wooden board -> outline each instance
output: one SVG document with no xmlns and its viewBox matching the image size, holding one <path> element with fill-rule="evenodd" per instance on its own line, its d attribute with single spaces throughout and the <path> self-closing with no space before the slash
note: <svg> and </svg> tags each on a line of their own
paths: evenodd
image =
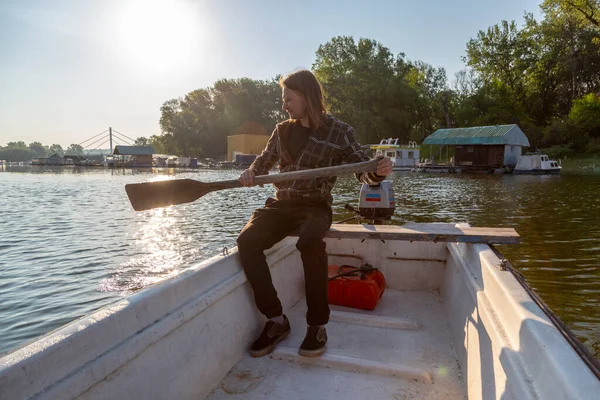
<svg viewBox="0 0 600 400">
<path fill-rule="evenodd" d="M 457 227 L 452 224 L 412 224 L 403 226 L 387 225 L 383 225 L 333 224 L 325 237 L 334 238 L 373 239 L 394 240 L 440 242 L 455 242 L 501 244 L 516 244 L 520 243 L 520 237 L 516 231 L 512 228 L 487 228 L 465 227 Z"/>
</svg>

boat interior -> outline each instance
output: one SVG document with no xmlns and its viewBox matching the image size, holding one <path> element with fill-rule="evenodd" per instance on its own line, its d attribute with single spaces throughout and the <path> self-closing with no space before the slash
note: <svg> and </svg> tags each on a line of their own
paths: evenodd
<svg viewBox="0 0 600 400">
<path fill-rule="evenodd" d="M 22 399 L 103 399 L 126 398 L 163 399 L 378 399 L 591 399 L 598 390 L 598 380 L 513 275 L 506 260 L 489 243 L 518 243 L 519 237 L 513 229 L 472 228 L 465 224 L 411 224 L 403 226 L 334 225 L 326 238 L 329 265 L 360 265 L 367 262 L 383 272 L 388 286 L 375 309 L 371 311 L 332 306 L 326 354 L 315 358 L 300 357 L 297 352 L 306 330 L 303 268 L 295 237 L 286 238 L 265 252 L 276 289 L 291 323 L 292 332 L 269 356 L 250 358 L 248 349 L 266 322 L 254 306 L 253 293 L 245 277 L 236 247 L 190 268 L 179 275 L 74 322 L 0 359 L 0 398 Z"/>
</svg>

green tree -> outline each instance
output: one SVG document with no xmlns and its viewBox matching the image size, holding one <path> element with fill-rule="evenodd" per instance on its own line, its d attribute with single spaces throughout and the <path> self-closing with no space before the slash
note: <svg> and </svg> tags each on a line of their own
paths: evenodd
<svg viewBox="0 0 600 400">
<path fill-rule="evenodd" d="M 26 146 L 7 146 L 0 149 L 0 159 L 5 160 L 11 162 L 23 162 L 28 161 L 34 158 L 34 153 Z M 8 144 L 15 144 L 13 142 Z"/>
<path fill-rule="evenodd" d="M 555 17 L 567 16 L 576 19 L 582 27 L 590 27 L 600 28 L 600 0 L 544 0 L 540 7 L 547 15 L 551 15 Z"/>
<path fill-rule="evenodd" d="M 533 144 L 576 144 L 581 148 L 584 139 L 590 132 L 578 131 L 587 127 L 571 122 L 567 128 L 564 121 L 569 114 L 574 100 L 590 93 L 600 92 L 600 46 L 597 26 L 591 22 L 583 23 L 578 10 L 566 12 L 569 5 L 596 4 L 597 0 L 584 2 L 577 0 L 561 1 L 548 0 L 541 5 L 545 17 L 537 22 L 530 13 L 525 15 L 523 28 L 518 28 L 515 22 L 503 22 L 478 33 L 477 38 L 471 39 L 467 45 L 466 63 L 483 77 L 484 84 L 477 95 L 472 94 L 461 99 L 457 114 L 461 120 L 467 120 L 478 114 L 477 121 L 492 123 L 519 123 Z M 568 133 L 574 125 L 577 133 Z M 469 107 L 477 111 L 473 113 L 468 112 Z"/>
<path fill-rule="evenodd" d="M 49 147 L 48 152 L 50 156 L 57 154 L 58 156 L 63 157 L 64 156 L 64 152 L 62 146 L 58 144 L 53 144 Z"/>
<path fill-rule="evenodd" d="M 67 149 L 65 153 L 65 154 L 70 155 L 82 156 L 84 151 L 84 149 L 81 145 L 77 144 L 71 144 Z"/>
<path fill-rule="evenodd" d="M 600 90 L 600 46 L 594 43 L 594 33 L 589 29 L 581 27 L 571 15 L 556 16 L 550 13 L 542 21 L 538 22 L 530 15 L 526 15 L 523 35 L 529 38 L 530 50 L 532 55 L 531 62 L 527 71 L 528 91 L 528 109 L 531 117 L 540 124 L 545 124 L 553 117 L 565 117 L 568 113 L 574 99 L 578 98 L 591 91 Z"/>
<path fill-rule="evenodd" d="M 598 139 L 595 101 L 589 94 L 600 93 L 600 30 L 598 26 L 599 0 L 545 0 L 541 6 L 543 18 L 539 21 L 527 13 L 521 26 L 514 21 L 503 21 L 479 32 L 467 43 L 465 61 L 467 69 L 456 74 L 452 87 L 448 85 L 445 69 L 419 61 L 408 61 L 403 53 L 395 54 L 377 41 L 362 38 L 356 41 L 350 36 L 337 36 L 318 47 L 312 69 L 322 84 L 328 111 L 355 127 L 359 141 L 365 144 L 378 142 L 382 138 L 421 139 L 440 127 L 505 124 L 518 123 L 535 146 L 566 144 L 582 150 L 589 138 Z M 179 98 L 166 101 L 161 107 L 161 135 L 154 135 L 149 140 L 157 152 L 184 155 L 216 157 L 225 153 L 226 136 L 241 133 L 269 134 L 276 122 L 287 118 L 281 109 L 281 92 L 277 77 L 271 80 L 221 79 L 210 87 L 194 90 Z"/>
<path fill-rule="evenodd" d="M 441 127 L 452 127 L 453 123 L 450 114 L 451 103 L 453 102 L 455 93 L 448 89 L 446 73 L 444 68 L 435 68 L 424 62 L 420 61 L 410 62 L 410 68 L 406 76 L 406 80 L 417 94 L 414 104 L 414 107 L 417 117 L 414 123 L 414 128 L 419 134 L 419 139 L 423 139 L 429 134 Z"/>
<path fill-rule="evenodd" d="M 47 155 L 47 147 L 43 145 L 39 142 L 33 142 L 29 144 L 28 148 L 32 151 L 34 155 L 33 157 L 35 158 L 39 158 L 46 157 Z"/>
<path fill-rule="evenodd" d="M 480 73 L 485 81 L 507 86 L 516 101 L 524 105 L 526 97 L 526 72 L 531 61 L 530 44 L 514 22 L 503 21 L 483 31 L 479 31 L 476 39 L 471 39 L 467 44 L 467 55 L 464 59 L 469 67 L 473 68 Z"/>
<path fill-rule="evenodd" d="M 194 139 L 194 134 L 193 126 L 190 126 L 189 123 L 193 124 L 194 117 L 189 114 L 187 118 L 184 117 L 184 112 L 182 108 L 182 99 L 171 99 L 163 104 L 161 108 L 161 113 L 160 124 L 163 134 L 168 134 L 168 153 L 174 153 L 178 155 L 198 155 L 196 154 L 188 154 L 189 141 Z"/>
<path fill-rule="evenodd" d="M 315 61 L 312 67 L 315 74 L 324 87 L 325 99 L 328 108 L 332 113 L 356 128 L 358 140 L 363 144 L 379 142 L 381 138 L 398 137 L 408 141 L 415 121 L 412 105 L 416 94 L 403 78 L 410 68 L 402 53 L 395 56 L 390 50 L 377 41 L 362 38 L 356 41 L 350 36 L 339 36 L 318 47 Z"/>
<path fill-rule="evenodd" d="M 160 135 L 152 135 L 149 139 L 149 143 L 154 149 L 157 154 L 172 154 L 176 152 L 174 147 L 173 140 L 173 136 L 170 134 L 164 134 Z"/>
<path fill-rule="evenodd" d="M 149 145 L 149 141 L 148 138 L 144 137 L 139 137 L 135 140 L 134 145 L 135 146 L 147 146 Z"/>
<path fill-rule="evenodd" d="M 600 94 L 596 95 L 596 94 L 591 93 L 573 102 L 573 106 L 569 115 L 569 120 L 579 126 L 583 131 L 588 133 L 590 137 L 596 138 L 600 138 Z"/>
<path fill-rule="evenodd" d="M 23 141 L 20 141 L 16 142 L 9 142 L 7 143 L 7 147 L 25 149 L 29 148 L 28 147 Z"/>
<path fill-rule="evenodd" d="M 151 138 L 156 150 L 162 149 L 166 152 L 181 155 L 201 157 L 205 156 L 216 157 L 226 154 L 226 136 L 240 133 L 263 134 L 270 134 L 276 123 L 285 118 L 281 110 L 281 90 L 276 80 L 262 81 L 243 78 L 232 80 L 224 79 L 216 82 L 212 87 L 194 90 L 182 98 L 168 100 L 161 107 L 160 125 L 163 135 Z"/>
<path fill-rule="evenodd" d="M 212 100 L 212 104 L 217 112 L 222 127 L 233 133 L 245 133 L 270 134 L 276 123 L 288 117 L 281 109 L 281 90 L 277 80 L 265 81 L 254 80 L 246 78 L 235 80 L 222 79 L 216 82 L 208 94 Z M 204 94 L 200 102 L 202 107 L 210 103 Z M 196 99 L 185 98 L 184 103 L 196 102 Z M 250 128 L 255 132 L 245 132 Z"/>
<path fill-rule="evenodd" d="M 460 127 L 464 127 L 476 125 L 482 120 L 487 101 L 486 94 L 486 90 L 483 79 L 473 68 L 467 68 L 456 73 L 452 84 L 452 91 L 454 95 L 454 100 L 451 109 L 455 126 Z"/>
</svg>

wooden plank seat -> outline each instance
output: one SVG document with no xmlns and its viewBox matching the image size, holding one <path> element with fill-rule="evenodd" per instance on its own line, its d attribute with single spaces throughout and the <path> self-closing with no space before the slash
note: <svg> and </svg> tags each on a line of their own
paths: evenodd
<svg viewBox="0 0 600 400">
<path fill-rule="evenodd" d="M 437 242 L 454 242 L 500 244 L 520 244 L 520 235 L 512 228 L 468 227 L 458 227 L 453 224 L 442 223 L 438 224 L 427 223 L 423 224 L 412 223 L 403 226 L 391 225 L 349 224 L 333 224 L 326 235 L 327 238 L 348 239 L 370 239 L 416 241 Z M 289 236 L 297 236 L 296 233 Z"/>
</svg>

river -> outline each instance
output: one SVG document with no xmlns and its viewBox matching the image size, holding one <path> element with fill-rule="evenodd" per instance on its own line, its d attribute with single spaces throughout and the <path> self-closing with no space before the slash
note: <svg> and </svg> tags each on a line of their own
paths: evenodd
<svg viewBox="0 0 600 400">
<path fill-rule="evenodd" d="M 237 189 L 211 193 L 195 203 L 137 213 L 131 209 L 124 190 L 124 184 L 156 178 L 158 174 L 174 174 L 206 181 L 237 178 L 239 171 L 208 170 L 184 171 L 164 170 L 153 174 L 149 171 L 64 168 L 0 167 L 0 251 L 0 353 L 11 351 L 27 342 L 129 294 L 177 274 L 194 263 L 212 256 L 226 247 L 234 246 L 237 235 L 254 209 L 263 204 L 266 197 L 272 194 L 272 187 Z M 522 244 L 497 246 L 547 303 L 595 355 L 600 359 L 600 174 L 571 173 L 563 171 L 562 176 L 470 175 L 419 174 L 398 172 L 388 178 L 394 182 L 397 201 L 394 223 L 415 222 L 467 222 L 474 226 L 514 227 L 521 236 Z M 352 177 L 342 177 L 334 189 L 334 219 L 340 220 L 351 215 L 342 207 L 347 203 L 356 204 L 359 186 Z"/>
</svg>

